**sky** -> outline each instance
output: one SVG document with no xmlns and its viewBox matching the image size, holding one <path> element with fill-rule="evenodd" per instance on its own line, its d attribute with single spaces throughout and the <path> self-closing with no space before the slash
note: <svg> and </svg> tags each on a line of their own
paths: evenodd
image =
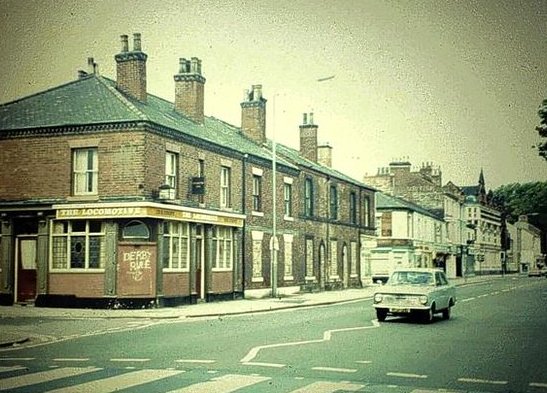
<svg viewBox="0 0 547 393">
<path fill-rule="evenodd" d="M 298 150 L 303 113 L 313 112 L 320 142 L 333 146 L 333 167 L 358 180 L 401 158 L 418 167 L 427 162 L 440 167 L 444 184 L 450 181 L 459 186 L 476 185 L 482 168 L 488 190 L 505 184 L 547 181 L 547 162 L 531 147 L 540 140 L 534 127 L 539 124 L 538 107 L 547 96 L 547 0 L 501 0 L 323 1 L 319 0 L 149 1 L 142 0 L 92 1 L 34 1 L 0 0 L 0 104 L 75 80 L 79 69 L 87 69 L 87 57 L 93 57 L 101 75 L 116 79 L 114 55 L 121 51 L 120 34 L 130 35 L 142 33 L 142 49 L 147 55 L 147 87 L 149 93 L 174 101 L 174 76 L 178 71 L 178 58 L 200 57 L 205 84 L 205 113 L 240 127 L 243 91 L 261 83 L 267 103 L 267 136 Z"/>
</svg>

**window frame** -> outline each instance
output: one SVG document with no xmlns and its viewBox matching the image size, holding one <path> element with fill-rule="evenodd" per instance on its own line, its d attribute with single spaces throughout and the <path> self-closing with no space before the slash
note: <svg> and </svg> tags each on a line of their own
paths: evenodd
<svg viewBox="0 0 547 393">
<path fill-rule="evenodd" d="M 76 273 L 95 272 L 104 272 L 106 263 L 105 246 L 105 232 L 104 223 L 93 220 L 52 220 L 49 233 L 49 269 L 51 273 L 64 272 Z M 72 248 L 73 244 L 72 240 L 78 237 L 83 237 L 85 242 L 84 259 L 84 267 L 72 267 L 73 262 L 72 259 L 73 252 Z M 56 244 L 55 239 L 65 238 L 64 243 L 60 245 L 65 248 L 64 253 L 65 261 L 63 261 L 64 267 L 56 267 L 57 263 L 58 254 L 54 252 Z M 97 255 L 99 263 L 97 267 L 90 267 L 91 259 L 91 239 L 98 239 L 99 250 Z M 85 223 L 85 231 L 73 230 L 75 223 L 80 224 Z M 91 231 L 90 227 L 91 223 L 100 225 L 100 232 Z M 54 232 L 58 226 L 63 226 L 63 232 Z"/>
<path fill-rule="evenodd" d="M 188 272 L 190 269 L 190 230 L 189 223 L 178 221 L 165 221 L 164 223 L 169 229 L 166 231 L 164 226 L 163 241 L 163 255 L 161 256 L 162 270 L 166 272 Z M 175 260 L 173 250 L 175 244 L 177 244 L 177 256 L 178 266 L 173 266 Z M 168 263 L 165 267 L 165 259 L 167 253 L 168 259 Z M 186 252 L 183 253 L 184 248 L 182 243 L 186 244 Z"/>
<path fill-rule="evenodd" d="M 165 184 L 169 185 L 174 191 L 174 195 L 177 195 L 178 189 L 178 168 L 179 160 L 178 153 L 170 151 L 166 151 L 165 158 L 165 169 L 164 178 Z"/>
<path fill-rule="evenodd" d="M 79 147 L 72 149 L 72 195 L 77 196 L 94 195 L 98 195 L 98 180 L 99 170 L 98 147 Z M 86 153 L 85 162 L 85 168 L 79 168 L 80 159 L 77 155 Z M 83 182 L 83 191 L 81 188 Z M 91 160 L 91 169 L 90 166 L 90 158 Z"/>
<path fill-rule="evenodd" d="M 220 207 L 226 209 L 231 208 L 231 168 L 225 165 L 221 166 L 220 181 Z"/>
<path fill-rule="evenodd" d="M 263 190 L 262 183 L 262 176 L 257 174 L 252 174 L 252 210 L 255 212 L 262 212 L 262 188 Z"/>
<path fill-rule="evenodd" d="M 232 271 L 234 264 L 234 232 L 232 227 L 224 226 L 215 226 L 213 229 L 213 238 L 212 236 L 213 246 L 212 271 Z"/>
<path fill-rule="evenodd" d="M 314 194 L 313 179 L 310 177 L 306 177 L 304 184 L 304 215 L 307 217 L 313 217 L 314 209 L 314 204 L 313 202 Z"/>
<path fill-rule="evenodd" d="M 294 217 L 293 216 L 293 210 L 292 206 L 293 202 L 293 195 L 292 184 L 285 181 L 284 186 L 284 215 L 285 219 Z"/>
<path fill-rule="evenodd" d="M 338 218 L 338 190 L 336 185 L 332 183 L 329 187 L 329 218 L 332 220 L 337 220 Z"/>
<path fill-rule="evenodd" d="M 349 195 L 349 220 L 351 224 L 357 224 L 357 195 L 355 191 L 351 191 Z"/>
</svg>

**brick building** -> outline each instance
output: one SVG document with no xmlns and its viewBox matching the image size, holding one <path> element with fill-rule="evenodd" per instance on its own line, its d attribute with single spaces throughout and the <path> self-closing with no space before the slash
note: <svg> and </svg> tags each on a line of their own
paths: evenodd
<svg viewBox="0 0 547 393">
<path fill-rule="evenodd" d="M 274 161 L 270 142 L 266 138 L 266 102 L 260 85 L 254 85 L 241 104 L 241 128 L 204 115 L 205 80 L 199 58 L 180 59 L 178 72 L 174 75 L 175 103 L 170 102 L 146 92 L 146 55 L 142 50 L 140 33 L 134 35 L 132 51 L 126 35 L 121 36 L 121 52 L 114 57 L 117 64 L 116 81 L 98 75 L 91 58 L 89 72 L 80 71 L 75 81 L 0 106 L 0 303 L 35 301 L 37 305 L 92 306 L 134 306 L 167 305 L 269 294 L 274 276 L 279 291 L 320 290 L 360 285 L 360 239 L 373 234 L 374 190 L 322 164 L 324 149 L 312 138 L 317 129 L 312 120 L 300 126 L 301 142 L 300 151 L 279 144 L 279 154 Z M 279 212 L 276 216 L 277 242 L 271 242 L 274 224 L 271 205 L 279 200 Z M 272 265 L 271 243 L 278 252 L 277 263 Z M 275 198 L 273 190 L 275 168 Z"/>
</svg>

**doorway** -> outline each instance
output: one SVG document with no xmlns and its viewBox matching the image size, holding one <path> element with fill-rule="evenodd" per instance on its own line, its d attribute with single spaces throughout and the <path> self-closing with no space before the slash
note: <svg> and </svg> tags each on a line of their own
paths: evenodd
<svg viewBox="0 0 547 393">
<path fill-rule="evenodd" d="M 15 266 L 16 264 L 15 274 L 14 303 L 34 301 L 36 296 L 37 278 L 37 235 L 20 235 L 16 237 L 15 256 Z"/>
</svg>

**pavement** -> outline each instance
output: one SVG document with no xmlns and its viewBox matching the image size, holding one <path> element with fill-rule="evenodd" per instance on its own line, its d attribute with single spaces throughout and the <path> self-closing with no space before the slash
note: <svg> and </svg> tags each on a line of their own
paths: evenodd
<svg viewBox="0 0 547 393">
<path fill-rule="evenodd" d="M 375 283 L 361 288 L 309 293 L 304 292 L 277 298 L 245 299 L 187 305 L 182 306 L 146 309 L 85 309 L 36 307 L 32 305 L 26 305 L 0 306 L 0 349 L 19 345 L 29 342 L 32 337 L 32 331 L 29 335 L 28 326 L 23 332 L 18 324 L 8 323 L 8 319 L 51 320 L 108 319 L 144 319 L 148 320 L 169 319 L 186 319 L 212 317 L 220 317 L 230 315 L 265 312 L 302 307 L 309 307 L 356 301 L 371 298 L 380 285 Z M 450 279 L 457 286 L 471 285 L 502 278 L 501 274 Z"/>
</svg>

